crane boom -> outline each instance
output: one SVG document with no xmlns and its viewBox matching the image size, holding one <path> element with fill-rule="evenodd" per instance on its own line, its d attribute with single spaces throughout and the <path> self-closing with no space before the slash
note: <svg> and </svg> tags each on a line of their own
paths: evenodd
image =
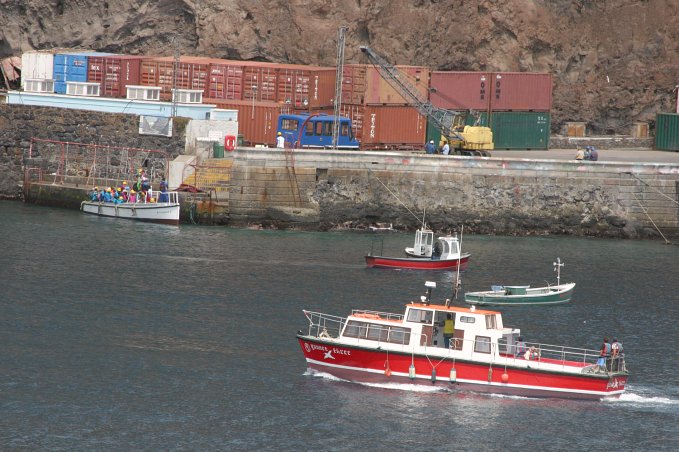
<svg viewBox="0 0 679 452">
<path fill-rule="evenodd" d="M 436 107 L 411 84 L 404 73 L 392 65 L 383 57 L 367 46 L 359 46 L 362 51 L 384 79 L 405 98 L 408 103 L 413 106 L 434 125 L 449 142 L 455 141 L 462 143 L 462 147 L 466 149 L 493 149 L 492 133 L 487 127 L 474 127 L 475 130 L 469 133 L 458 133 L 455 129 L 457 119 L 461 117 L 460 112 Z M 474 137 L 474 142 L 470 144 L 470 136 Z M 483 138 L 477 138 L 480 134 Z"/>
</svg>

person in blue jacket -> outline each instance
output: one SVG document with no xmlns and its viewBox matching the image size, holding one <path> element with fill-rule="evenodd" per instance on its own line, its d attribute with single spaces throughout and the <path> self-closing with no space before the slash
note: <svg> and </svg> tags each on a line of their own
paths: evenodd
<svg viewBox="0 0 679 452">
<path fill-rule="evenodd" d="M 425 145 L 425 150 L 426 154 L 433 154 L 435 153 L 435 149 L 434 142 L 435 141 L 431 140 Z"/>
<path fill-rule="evenodd" d="M 98 202 L 99 200 L 99 194 L 98 187 L 94 187 L 93 191 L 90 194 L 90 200 L 94 202 Z"/>
</svg>

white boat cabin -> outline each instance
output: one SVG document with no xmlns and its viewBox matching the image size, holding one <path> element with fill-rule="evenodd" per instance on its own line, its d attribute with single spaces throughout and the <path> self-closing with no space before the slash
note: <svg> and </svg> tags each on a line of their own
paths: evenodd
<svg viewBox="0 0 679 452">
<path fill-rule="evenodd" d="M 460 244 L 457 236 L 442 236 L 434 240 L 434 232 L 428 229 L 417 229 L 415 237 L 414 246 L 405 248 L 405 253 L 410 256 L 416 257 L 431 258 L 431 257 L 443 259 L 458 258 L 460 255 Z"/>
<path fill-rule="evenodd" d="M 439 349 L 443 352 L 457 351 L 459 355 L 469 357 L 477 353 L 497 356 L 497 354 L 512 354 L 521 330 L 503 327 L 501 312 L 469 308 L 457 307 L 415 302 L 406 305 L 405 315 L 388 314 L 372 311 L 354 310 L 350 316 L 346 319 L 346 323 L 340 333 L 340 340 L 344 343 L 359 342 L 365 347 L 367 341 L 374 341 L 376 347 L 380 345 L 395 344 L 406 347 L 410 350 L 424 349 L 429 353 L 435 352 L 432 348 Z M 444 333 L 444 324 L 449 315 L 455 330 L 447 348 Z"/>
</svg>

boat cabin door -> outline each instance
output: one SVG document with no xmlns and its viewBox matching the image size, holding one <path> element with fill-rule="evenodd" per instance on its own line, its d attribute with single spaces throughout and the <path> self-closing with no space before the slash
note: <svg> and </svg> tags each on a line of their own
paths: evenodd
<svg viewBox="0 0 679 452">
<path fill-rule="evenodd" d="M 424 230 L 418 229 L 416 232 L 415 241 L 413 250 L 413 254 L 420 256 L 431 257 L 432 253 L 433 239 L 434 236 L 433 231 L 428 230 Z"/>
</svg>

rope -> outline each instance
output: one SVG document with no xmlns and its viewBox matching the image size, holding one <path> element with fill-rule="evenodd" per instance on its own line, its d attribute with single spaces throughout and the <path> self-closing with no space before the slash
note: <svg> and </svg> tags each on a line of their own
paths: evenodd
<svg viewBox="0 0 679 452">
<path fill-rule="evenodd" d="M 414 214 L 394 193 L 390 190 L 370 168 L 367 168 L 368 172 L 372 174 L 385 189 L 407 210 L 418 222 L 420 221 L 419 217 Z"/>
<path fill-rule="evenodd" d="M 653 225 L 657 231 L 665 241 L 666 245 L 671 243 L 662 233 L 658 227 L 652 219 L 645 208 L 642 204 L 636 193 L 633 193 L 634 196 L 637 201 L 637 202 L 649 220 Z"/>
<path fill-rule="evenodd" d="M 634 174 L 630 173 L 632 172 L 628 172 L 624 174 L 628 174 L 646 186 L 652 189 L 664 197 L 676 204 L 679 205 L 679 202 L 656 188 L 650 185 L 646 182 Z"/>
</svg>

